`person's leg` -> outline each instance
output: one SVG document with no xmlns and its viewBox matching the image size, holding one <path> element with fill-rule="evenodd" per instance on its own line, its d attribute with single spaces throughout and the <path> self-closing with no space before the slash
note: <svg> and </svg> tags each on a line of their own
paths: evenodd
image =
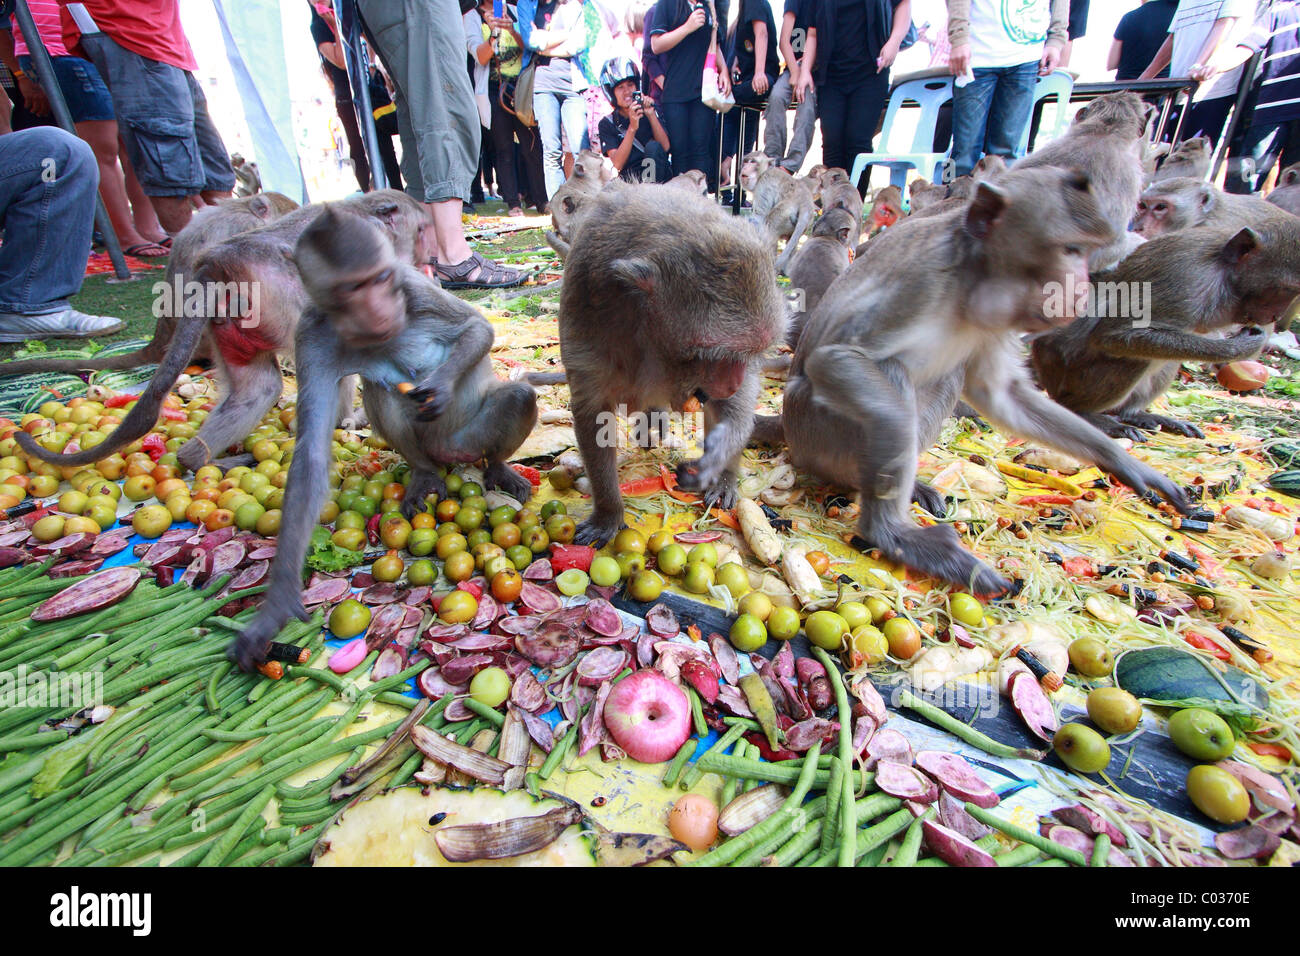
<svg viewBox="0 0 1300 956">
<path fill-rule="evenodd" d="M 425 203 L 433 220 L 439 278 L 454 285 L 502 286 L 520 283 L 524 275 L 516 270 L 504 269 L 472 252 L 464 236 L 461 213 L 476 168 L 480 117 L 465 63 L 464 34 L 460 27 L 459 7 L 455 0 L 359 0 L 358 7 L 374 48 L 388 68 L 396 90 L 394 99 L 404 150 L 403 173 L 408 194 Z"/>
<path fill-rule="evenodd" d="M 115 120 L 78 121 L 75 125 L 78 136 L 90 146 L 98 167 L 101 194 L 115 234 L 124 250 L 137 250 L 149 256 L 167 256 L 166 247 L 148 248 L 157 245 L 137 232 L 130 210 L 123 176 L 118 165 L 118 132 Z"/>
<path fill-rule="evenodd" d="M 149 241 L 162 242 L 169 238 L 160 223 L 153 205 L 145 194 L 127 155 L 119 129 L 118 134 L 118 159 L 136 231 Z"/>
<path fill-rule="evenodd" d="M 670 156 L 675 170 L 680 173 L 692 168 L 689 164 L 691 156 L 687 146 L 689 130 L 686 103 L 664 103 L 660 109 L 661 119 L 669 138 L 671 146 Z"/>
<path fill-rule="evenodd" d="M 846 131 L 851 119 L 853 103 L 848 90 L 827 81 L 818 91 L 823 153 L 822 163 L 828 167 L 846 168 Z"/>
<path fill-rule="evenodd" d="M 988 111 L 988 118 L 985 135 L 985 150 L 986 154 L 1002 156 L 1009 161 L 1019 157 L 1021 139 L 1031 119 L 1038 68 L 1037 61 L 1002 69 Z"/>
<path fill-rule="evenodd" d="M 526 185 L 526 199 L 536 210 L 541 211 L 546 204 L 545 180 L 543 166 L 541 140 L 537 128 L 525 126 L 518 118 L 512 118 L 516 137 L 519 144 L 520 165 L 523 170 L 523 181 Z"/>
<path fill-rule="evenodd" d="M 497 96 L 493 94 L 491 98 L 492 108 L 490 133 L 494 149 L 496 176 L 502 200 L 509 211 L 519 208 L 521 200 L 518 180 L 516 176 L 515 163 L 513 118 L 501 105 Z"/>
<path fill-rule="evenodd" d="M 694 158 L 688 169 L 697 169 L 705 173 L 711 191 L 717 189 L 717 158 L 718 114 L 698 99 L 687 104 L 688 110 L 688 147 Z"/>
<path fill-rule="evenodd" d="M 183 70 L 131 53 L 101 33 L 82 37 L 82 46 L 109 87 L 127 156 L 165 231 L 175 234 L 188 224 L 194 208 L 190 200 L 205 187 L 205 171 L 195 134 L 194 100 Z"/>
<path fill-rule="evenodd" d="M 230 160 L 230 154 L 210 117 L 202 87 L 191 73 L 184 73 L 191 96 L 194 121 L 194 137 L 203 166 L 204 184 L 200 194 L 204 202 L 210 205 L 233 196 L 236 179 Z M 366 178 L 369 182 L 369 169 L 367 165 Z"/>
<path fill-rule="evenodd" d="M 845 170 L 851 170 L 859 154 L 872 152 L 874 135 L 884 110 L 889 91 L 889 73 L 875 73 L 867 78 L 851 90 L 849 101 L 854 104 L 852 117 L 844 131 Z M 869 164 L 855 185 L 861 195 L 865 195 L 871 177 L 871 168 Z"/>
<path fill-rule="evenodd" d="M 792 173 L 797 174 L 802 167 L 814 136 L 818 115 L 818 93 L 814 90 L 810 90 L 804 100 L 796 106 L 794 125 L 785 159 L 781 165 Z"/>
<path fill-rule="evenodd" d="M 1241 194 L 1253 193 L 1267 175 L 1282 148 L 1283 128 L 1279 126 L 1268 126 L 1252 125 L 1242 135 L 1231 151 L 1226 164 L 1226 172 L 1223 189 L 1227 192 Z"/>
<path fill-rule="evenodd" d="M 561 103 L 561 119 L 567 141 L 571 145 L 573 155 L 590 146 L 587 125 L 587 98 L 582 94 L 571 94 L 564 97 Z"/>
<path fill-rule="evenodd" d="M 973 80 L 961 86 L 955 85 L 952 112 L 952 136 L 953 146 L 951 154 L 954 175 L 959 176 L 970 174 L 983 152 L 990 105 L 997 82 L 997 71 L 975 68 Z"/>
<path fill-rule="evenodd" d="M 563 152 L 561 114 L 561 98 L 555 94 L 535 91 L 533 101 L 534 114 L 541 143 L 546 193 L 548 202 L 565 180 L 563 161 Z"/>
<path fill-rule="evenodd" d="M 777 164 L 781 164 L 785 157 L 787 134 L 787 119 L 786 114 L 793 97 L 789 71 L 783 71 L 769 91 L 768 103 L 764 113 L 764 153 Z"/>
<path fill-rule="evenodd" d="M 1217 146 L 1218 140 L 1222 134 L 1230 110 L 1235 100 L 1234 96 L 1225 96 L 1199 102 L 1192 107 L 1183 126 L 1182 139 L 1188 139 L 1202 134 L 1209 139 L 1212 146 Z"/>
<path fill-rule="evenodd" d="M 89 145 L 55 127 L 43 127 L 0 136 L 0 214 L 3 218 L 3 241 L 0 245 L 0 341 L 11 342 L 44 335 L 68 335 L 107 334 L 121 329 L 121 320 L 87 316 L 70 309 L 67 299 L 80 290 L 90 249 L 98 176 L 95 156 Z"/>
<path fill-rule="evenodd" d="M 354 172 L 360 191 L 365 192 L 371 188 L 371 179 L 369 167 L 353 101 L 348 99 L 335 99 L 335 109 L 344 131 Z"/>
</svg>

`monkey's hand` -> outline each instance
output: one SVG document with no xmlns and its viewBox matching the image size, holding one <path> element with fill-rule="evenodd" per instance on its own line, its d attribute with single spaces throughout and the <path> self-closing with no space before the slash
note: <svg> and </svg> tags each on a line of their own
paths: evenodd
<svg viewBox="0 0 1300 956">
<path fill-rule="evenodd" d="M 418 421 L 426 422 L 436 420 L 447 407 L 454 393 L 454 383 L 444 376 L 433 381 L 427 380 L 408 393 L 410 397 L 419 403 L 420 407 L 416 417 Z"/>
<path fill-rule="evenodd" d="M 1259 355 L 1267 340 L 1267 333 L 1263 327 L 1250 325 L 1244 327 L 1226 341 L 1233 353 L 1233 360 L 1253 358 Z"/>
<path fill-rule="evenodd" d="M 1173 481 L 1150 467 L 1123 453 L 1116 461 L 1109 463 L 1107 470 L 1117 479 L 1131 488 L 1140 496 L 1149 490 L 1156 493 L 1184 514 L 1191 512 L 1191 506 L 1183 489 Z"/>
<path fill-rule="evenodd" d="M 227 657 L 238 665 L 242 671 L 251 672 L 264 660 L 268 645 L 282 629 L 291 617 L 296 617 L 300 620 L 308 620 L 308 615 L 299 595 L 295 595 L 288 601 L 266 602 L 251 623 L 227 646 Z"/>
</svg>

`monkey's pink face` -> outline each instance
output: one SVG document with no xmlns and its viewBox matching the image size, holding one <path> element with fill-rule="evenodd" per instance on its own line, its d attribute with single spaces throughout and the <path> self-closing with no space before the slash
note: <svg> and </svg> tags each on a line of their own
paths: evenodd
<svg viewBox="0 0 1300 956">
<path fill-rule="evenodd" d="M 759 173 L 758 164 L 752 161 L 743 161 L 739 179 L 742 188 L 752 192 L 755 188 Z"/>
<path fill-rule="evenodd" d="M 1166 220 L 1171 211 L 1171 204 L 1167 201 L 1156 197 L 1150 200 L 1140 199 L 1138 203 L 1138 211 L 1133 223 L 1133 230 L 1147 239 L 1152 239 L 1166 231 Z"/>
</svg>

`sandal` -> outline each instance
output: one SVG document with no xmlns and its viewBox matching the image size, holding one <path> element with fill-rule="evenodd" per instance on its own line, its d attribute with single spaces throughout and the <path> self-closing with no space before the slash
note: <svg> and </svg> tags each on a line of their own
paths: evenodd
<svg viewBox="0 0 1300 956">
<path fill-rule="evenodd" d="M 478 252 L 473 252 L 470 257 L 458 264 L 450 265 L 439 264 L 435 266 L 435 271 L 444 289 L 469 288 L 473 289 L 502 288 L 512 287 L 522 284 L 526 278 L 526 273 L 505 267 L 491 260 L 485 260 Z M 471 280 L 469 276 L 477 274 L 477 277 Z"/>
<path fill-rule="evenodd" d="M 169 247 L 160 242 L 147 242 L 127 247 L 122 251 L 126 254 L 138 258 L 166 258 L 170 253 Z"/>
</svg>

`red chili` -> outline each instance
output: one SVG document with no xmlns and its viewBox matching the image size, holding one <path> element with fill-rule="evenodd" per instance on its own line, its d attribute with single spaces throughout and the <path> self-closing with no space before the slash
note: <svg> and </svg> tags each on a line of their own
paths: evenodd
<svg viewBox="0 0 1300 956">
<path fill-rule="evenodd" d="M 1231 660 L 1231 656 L 1227 650 L 1211 639 L 1198 633 L 1189 633 L 1183 635 L 1185 641 L 1195 648 L 1209 652 L 1216 658 L 1225 661 Z"/>
</svg>

